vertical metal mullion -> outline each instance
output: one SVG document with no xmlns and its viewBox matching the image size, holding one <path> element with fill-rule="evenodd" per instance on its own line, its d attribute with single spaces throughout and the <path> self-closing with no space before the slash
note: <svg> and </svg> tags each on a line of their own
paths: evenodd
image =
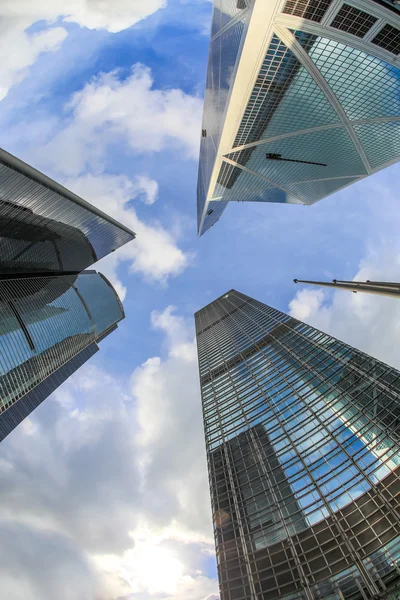
<svg viewBox="0 0 400 600">
<path fill-rule="evenodd" d="M 286 532 L 289 545 L 291 548 L 293 557 L 297 566 L 305 594 L 306 594 L 307 600 L 313 600 L 313 598 L 309 583 L 300 560 L 297 553 L 292 537 L 289 532 L 286 525 L 286 521 L 281 510 L 280 503 L 281 502 L 277 501 L 276 507 L 280 515 L 282 525 Z M 242 331 L 247 338 L 248 336 L 243 327 L 239 324 L 234 316 L 229 315 Z M 260 389 L 261 393 L 263 393 L 256 378 L 252 375 L 255 385 Z M 243 362 L 251 373 L 252 374 L 252 367 L 246 363 L 246 359 Z M 246 416 L 244 415 L 247 421 L 248 431 L 252 432 Z M 237 345 L 233 340 L 239 355 L 241 352 Z M 271 486 L 271 491 L 276 501 L 276 497 L 273 490 L 273 486 Z M 268 481 L 269 479 L 268 472 L 266 474 Z M 273 413 L 275 411 L 270 407 Z M 262 465 L 263 461 L 259 464 Z"/>
<path fill-rule="evenodd" d="M 328 512 L 341 533 L 342 538 L 349 551 L 352 558 L 365 579 L 365 583 L 369 587 L 373 594 L 379 593 L 379 590 L 370 576 L 362 561 L 345 532 L 336 514 L 333 510 L 312 473 L 303 459 L 302 455 L 298 451 L 291 438 L 290 434 L 276 411 L 271 407 L 287 437 L 293 449 L 296 453 L 318 492 Z M 275 342 L 284 347 L 286 351 L 294 356 L 296 360 L 302 364 L 304 369 L 304 364 L 295 353 L 290 350 L 283 344 L 274 339 Z M 296 391 L 284 375 L 282 375 L 288 385 L 296 396 L 298 396 Z M 246 337 L 253 341 L 247 334 L 247 333 L 237 321 L 236 323 Z M 341 445 L 328 430 L 328 436 L 336 442 L 340 447 Z M 348 454 L 345 448 L 342 448 L 350 459 L 351 463 L 355 464 L 353 460 Z M 262 394 L 263 392 L 255 377 L 255 382 Z M 266 358 L 274 367 L 273 363 L 265 353 L 263 353 Z M 366 479 L 366 475 L 361 471 L 360 467 L 356 465 L 357 468 Z M 236 318 L 232 315 L 232 319 L 236 322 Z M 322 425 L 322 431 L 326 428 Z M 306 365 L 306 370 L 310 369 Z M 370 486 L 374 489 L 376 486 Z M 389 506 L 390 511 L 393 508 Z M 332 385 L 326 380 L 330 386 Z M 264 350 L 260 349 L 261 353 Z M 297 552 L 294 553 L 297 557 Z"/>
</svg>

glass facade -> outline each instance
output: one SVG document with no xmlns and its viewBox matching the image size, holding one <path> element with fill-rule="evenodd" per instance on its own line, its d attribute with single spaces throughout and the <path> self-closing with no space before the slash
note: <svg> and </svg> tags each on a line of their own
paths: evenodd
<svg viewBox="0 0 400 600">
<path fill-rule="evenodd" d="M 47 378 L 42 380 L 29 391 L 20 399 L 12 404 L 5 410 L 0 410 L 0 442 L 34 410 L 67 379 L 98 351 L 98 347 L 96 343 L 91 343 L 56 370 L 50 374 Z M 46 358 L 46 350 L 42 356 Z M 28 361 L 25 366 L 29 369 Z"/>
<path fill-rule="evenodd" d="M 287 600 L 396 598 L 395 590 L 400 589 L 400 372 L 315 329 L 236 291 L 232 290 L 195 314 L 203 409 L 217 557 L 222 600 L 259 600 L 279 598 Z"/>
<path fill-rule="evenodd" d="M 104 276 L 84 269 L 134 238 L 135 234 L 127 228 L 28 165 L 0 149 L 0 441 L 7 435 L 51 393 L 98 350 L 98 343 L 116 328 L 119 321 L 124 318 L 123 307 L 114 289 Z"/>
<path fill-rule="evenodd" d="M 12 273 L 51 272 L 80 272 L 98 260 L 136 237 L 134 233 L 56 183 L 4 151 L 0 149 L 0 274 Z"/>
<path fill-rule="evenodd" d="M 252 0 L 215 0 L 214 5 L 205 94 L 198 180 L 197 203 L 197 214 L 200 221 L 204 210 L 207 193 L 219 143 L 220 136 L 224 120 L 224 115 L 229 96 L 230 89 L 235 75 L 236 66 L 240 58 L 240 52 L 245 38 L 248 13 Z M 222 203 L 211 217 L 211 212 L 206 222 L 212 223 L 216 222 L 226 206 Z"/>
<path fill-rule="evenodd" d="M 97 342 L 113 329 L 124 316 L 122 306 L 115 291 L 110 284 L 103 276 L 93 271 L 81 273 L 77 276 L 40 276 L 0 280 L 0 424 L 3 418 L 8 421 L 11 415 L 6 413 L 13 405 L 31 393 L 37 386 L 41 385 L 41 401 L 45 398 L 44 391 L 53 390 L 52 383 L 61 377 L 53 374 L 72 361 L 77 362 L 76 356 L 89 358 L 97 348 Z M 14 410 L 13 414 L 21 414 L 21 407 Z M 42 385 L 50 377 L 45 387 Z M 86 348 L 91 348 L 89 354 Z"/>
<path fill-rule="evenodd" d="M 231 30 L 221 29 L 221 36 L 231 33 L 224 44 L 213 37 L 210 45 L 209 74 L 216 74 L 211 95 L 209 77 L 205 96 L 202 147 L 200 154 L 198 201 L 199 235 L 208 230 L 219 218 L 229 201 L 247 201 L 289 203 L 310 205 L 376 171 L 399 160 L 400 92 L 400 68 L 397 60 L 400 50 L 400 15 L 392 3 L 367 1 L 363 10 L 347 3 L 334 3 L 330 0 L 287 0 L 285 4 L 278 3 L 275 13 L 270 11 L 264 34 L 267 41 L 261 66 L 256 68 L 249 92 L 243 84 L 235 86 L 235 79 L 242 68 L 249 72 L 249 60 L 246 55 L 252 41 L 247 34 L 253 20 L 261 19 L 263 0 L 255 0 L 251 8 L 245 9 L 242 21 L 232 18 Z M 234 132 L 230 151 L 220 148 L 219 142 L 224 127 Z M 229 114 L 229 96 L 223 74 L 228 75 L 229 91 L 236 90 L 234 106 Z M 239 26 L 243 22 L 241 31 L 234 37 L 234 28 Z M 243 36 L 246 36 L 246 50 L 237 51 L 243 46 Z M 382 17 L 384 7 L 389 23 Z M 254 40 L 263 46 L 264 41 Z"/>
</svg>

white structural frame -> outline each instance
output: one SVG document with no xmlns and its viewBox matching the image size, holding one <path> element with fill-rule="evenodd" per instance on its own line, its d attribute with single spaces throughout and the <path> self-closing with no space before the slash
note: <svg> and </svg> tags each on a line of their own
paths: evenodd
<svg viewBox="0 0 400 600">
<path fill-rule="evenodd" d="M 212 42 L 239 20 L 246 19 L 241 49 L 232 79 L 233 83 L 229 92 L 223 117 L 223 124 L 214 164 L 199 229 L 201 235 L 210 203 L 219 199 L 212 198 L 222 163 L 227 163 L 244 171 L 251 172 L 248 168 L 228 158 L 228 154 L 251 147 L 285 138 L 332 128 L 345 128 L 359 154 L 367 173 L 342 178 L 361 179 L 397 162 L 396 158 L 376 168 L 372 168 L 353 128 L 353 125 L 400 121 L 400 116 L 380 117 L 350 122 L 340 102 L 312 60 L 297 41 L 289 30 L 294 29 L 337 41 L 374 56 L 400 69 L 400 57 L 370 42 L 386 22 L 399 29 L 399 20 L 394 13 L 371 0 L 334 0 L 320 23 L 283 13 L 286 0 L 253 0 L 253 5 L 243 10 L 212 38 Z M 234 147 L 235 138 L 257 78 L 275 32 L 286 46 L 290 49 L 318 86 L 340 119 L 338 123 L 295 131 Z M 377 21 L 366 35 L 361 38 L 329 26 L 344 3 L 348 4 L 376 17 Z M 251 171 L 252 175 L 271 184 L 276 188 L 285 191 L 285 187 L 269 180 L 259 173 Z M 335 193 L 347 186 L 346 184 L 331 193 Z M 302 203 L 299 195 L 299 205 Z M 325 180 L 338 178 L 334 177 Z"/>
</svg>

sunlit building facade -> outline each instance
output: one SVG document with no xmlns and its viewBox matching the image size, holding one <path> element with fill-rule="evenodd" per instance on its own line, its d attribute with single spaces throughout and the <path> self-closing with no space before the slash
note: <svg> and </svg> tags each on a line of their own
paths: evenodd
<svg viewBox="0 0 400 600">
<path fill-rule="evenodd" d="M 204 421 L 221 600 L 368 600 L 374 598 L 397 599 L 400 594 L 400 372 L 311 327 L 241 293 L 232 290 L 195 314 Z"/>
<path fill-rule="evenodd" d="M 4 151 L 0 149 L 0 441 L 6 436 L 50 394 L 98 350 L 98 343 L 116 328 L 119 321 L 124 318 L 123 307 L 113 287 L 103 275 L 86 269 L 98 260 L 133 239 L 135 234 L 127 228 L 46 176 Z"/>
<path fill-rule="evenodd" d="M 309 205 L 398 161 L 400 157 L 400 3 L 387 0 L 214 0 L 214 6 L 204 106 L 198 184 L 198 228 L 200 236 L 215 224 L 230 201 L 270 202 Z"/>
</svg>

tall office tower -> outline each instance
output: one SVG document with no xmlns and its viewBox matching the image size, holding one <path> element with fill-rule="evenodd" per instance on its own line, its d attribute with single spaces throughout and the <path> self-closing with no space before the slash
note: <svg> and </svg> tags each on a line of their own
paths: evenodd
<svg viewBox="0 0 400 600">
<path fill-rule="evenodd" d="M 114 289 L 104 276 L 93 271 L 82 271 L 89 266 L 135 237 L 134 233 L 63 187 L 4 151 L 0 149 L 0 441 L 53 391 L 98 350 L 98 342 L 116 328 L 118 322 L 124 318 L 123 307 Z"/>
<path fill-rule="evenodd" d="M 400 372 L 319 331 L 239 292 L 232 290 L 195 314 L 205 431 L 221 600 L 368 600 L 373 598 L 398 599 L 400 595 Z"/>
<path fill-rule="evenodd" d="M 198 184 L 198 228 L 200 236 L 219 219 L 229 201 L 275 202 L 309 205 L 399 160 L 400 156 L 400 2 L 385 0 L 214 0 L 214 6 L 204 106 Z"/>
<path fill-rule="evenodd" d="M 124 318 L 123 307 L 114 289 L 104 276 L 93 271 L 85 271 L 79 275 L 43 276 L 20 277 L 11 279 L 0 279 L 0 441 L 7 435 L 66 379 L 97 352 L 99 342 L 116 329 L 118 322 Z"/>
</svg>

